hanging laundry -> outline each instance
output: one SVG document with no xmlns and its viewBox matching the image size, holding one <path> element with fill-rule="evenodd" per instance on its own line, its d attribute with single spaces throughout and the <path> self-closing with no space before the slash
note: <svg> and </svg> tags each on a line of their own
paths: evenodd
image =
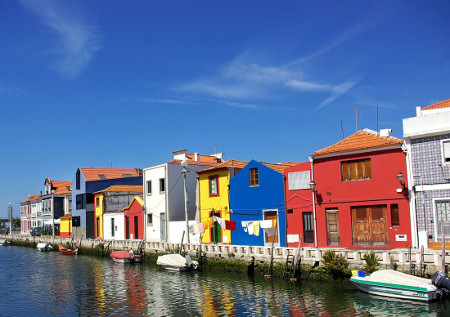
<svg viewBox="0 0 450 317">
<path fill-rule="evenodd" d="M 246 221 L 241 221 L 241 224 L 245 232 L 249 231 L 248 230 L 248 222 Z"/>
<path fill-rule="evenodd" d="M 199 223 L 198 226 L 198 230 L 200 234 L 203 234 L 205 232 L 204 225 L 203 223 Z"/>
<path fill-rule="evenodd" d="M 260 227 L 263 229 L 272 228 L 273 226 L 273 221 L 271 220 L 262 220 L 264 221 L 260 221 Z"/>
<path fill-rule="evenodd" d="M 264 229 L 265 233 L 269 236 L 273 236 L 276 235 L 276 228 L 266 228 L 268 229 Z"/>
<path fill-rule="evenodd" d="M 216 220 L 219 224 L 223 232 L 224 231 L 226 230 L 225 225 L 225 219 L 217 217 L 216 216 Z"/>
<path fill-rule="evenodd" d="M 254 235 L 254 225 L 253 221 L 247 221 L 248 234 L 250 235 Z"/>
<path fill-rule="evenodd" d="M 273 228 L 276 228 L 277 224 L 277 220 L 275 219 L 273 219 Z"/>
<path fill-rule="evenodd" d="M 225 223 L 226 230 L 230 230 L 234 231 L 236 227 L 236 221 L 230 221 L 226 220 Z"/>
<path fill-rule="evenodd" d="M 260 221 L 256 221 L 252 224 L 254 224 L 254 234 L 255 236 L 259 236 L 260 226 Z"/>
<path fill-rule="evenodd" d="M 210 227 L 209 226 L 209 222 L 210 221 L 206 220 L 203 222 L 204 230 L 208 230 Z"/>
<path fill-rule="evenodd" d="M 208 224 L 208 228 L 212 228 L 213 226 L 213 218 L 210 218 L 207 220 Z"/>
<path fill-rule="evenodd" d="M 197 223 L 193 225 L 194 233 L 197 234 L 199 233 L 198 224 Z"/>
</svg>

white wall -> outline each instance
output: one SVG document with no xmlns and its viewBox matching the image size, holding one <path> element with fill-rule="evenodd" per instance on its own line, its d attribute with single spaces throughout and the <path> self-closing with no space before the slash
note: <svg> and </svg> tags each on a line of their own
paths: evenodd
<svg viewBox="0 0 450 317">
<path fill-rule="evenodd" d="M 403 119 L 403 134 L 404 138 L 409 138 L 430 136 L 438 134 L 444 134 L 450 132 L 450 108 L 444 108 L 448 111 L 433 112 L 429 112 L 423 111 L 421 116 L 410 118 Z"/>
<path fill-rule="evenodd" d="M 106 213 L 104 214 L 103 215 L 103 235 L 105 240 L 125 240 L 124 214 L 122 213 Z M 114 238 L 111 234 L 112 230 L 111 225 L 111 219 L 114 218 Z"/>
<path fill-rule="evenodd" d="M 169 189 L 167 179 L 164 187 L 166 187 L 164 192 L 160 192 L 159 187 L 159 179 L 163 178 L 166 179 L 166 175 L 167 163 L 154 166 L 143 169 L 144 205 L 147 215 L 152 214 L 153 223 L 152 227 L 148 225 L 148 216 L 145 217 L 146 241 L 153 242 L 157 242 L 161 241 L 160 213 L 166 213 L 166 194 Z M 147 192 L 147 181 L 152 181 L 152 193 Z"/>
</svg>

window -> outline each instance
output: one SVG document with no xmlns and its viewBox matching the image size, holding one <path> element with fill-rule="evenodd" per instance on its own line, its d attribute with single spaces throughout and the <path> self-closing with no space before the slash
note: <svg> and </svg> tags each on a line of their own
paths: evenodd
<svg viewBox="0 0 450 317">
<path fill-rule="evenodd" d="M 314 243 L 314 236 L 313 221 L 312 212 L 303 212 L 303 225 L 304 239 L 304 243 Z"/>
<path fill-rule="evenodd" d="M 213 176 L 209 178 L 209 195 L 212 196 L 218 196 L 219 192 L 218 191 L 218 176 Z"/>
<path fill-rule="evenodd" d="M 96 207 L 99 207 L 100 205 L 99 201 L 99 197 L 96 197 L 95 199 L 95 203 Z"/>
<path fill-rule="evenodd" d="M 249 170 L 249 174 L 250 186 L 259 186 L 259 181 L 258 168 L 250 168 Z"/>
<path fill-rule="evenodd" d="M 398 204 L 391 204 L 391 225 L 394 226 L 399 226 L 400 224 L 399 215 Z"/>
<path fill-rule="evenodd" d="M 85 194 L 80 194 L 76 195 L 76 207 L 77 211 L 79 209 L 84 209 L 85 207 Z"/>
<path fill-rule="evenodd" d="M 76 189 L 79 190 L 80 188 L 80 170 L 78 169 L 76 173 Z"/>
<path fill-rule="evenodd" d="M 114 237 L 115 235 L 115 227 L 114 218 L 111 218 L 111 236 Z"/>
<path fill-rule="evenodd" d="M 165 190 L 165 180 L 166 179 L 163 178 L 159 179 L 159 182 L 160 192 L 164 192 Z"/>
<path fill-rule="evenodd" d="M 371 163 L 370 159 L 366 159 L 362 160 L 347 161 L 341 162 L 341 167 L 342 181 L 365 180 L 372 178 L 371 169 Z"/>
<path fill-rule="evenodd" d="M 153 216 L 152 214 L 148 214 L 147 216 L 148 222 L 148 226 L 153 226 Z"/>
<path fill-rule="evenodd" d="M 437 228 L 438 236 L 442 236 L 442 228 L 441 221 L 443 221 L 444 229 L 445 236 L 448 237 L 450 236 L 450 200 L 446 200 L 442 201 L 436 201 L 436 210 L 438 223 L 436 224 Z"/>
<path fill-rule="evenodd" d="M 152 191 L 152 183 L 151 181 L 147 181 L 147 195 L 151 195 Z"/>
<path fill-rule="evenodd" d="M 445 164 L 450 164 L 450 140 L 444 140 L 442 144 L 443 160 Z"/>
</svg>

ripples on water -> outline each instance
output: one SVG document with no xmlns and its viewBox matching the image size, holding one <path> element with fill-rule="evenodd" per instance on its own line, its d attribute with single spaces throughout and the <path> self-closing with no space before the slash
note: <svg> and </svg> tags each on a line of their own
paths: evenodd
<svg viewBox="0 0 450 317">
<path fill-rule="evenodd" d="M 0 247 L 0 316 L 199 316 L 403 316 L 450 316 L 450 301 L 427 304 L 404 301 L 389 300 L 361 293 L 348 284 L 311 282 L 292 283 L 276 280 L 267 280 L 228 273 L 222 274 L 207 272 L 189 272 L 175 273 L 144 265 L 126 265 L 112 262 L 111 259 L 86 256 L 66 256 L 55 252 L 45 253 L 32 249 L 13 247 Z"/>
</svg>

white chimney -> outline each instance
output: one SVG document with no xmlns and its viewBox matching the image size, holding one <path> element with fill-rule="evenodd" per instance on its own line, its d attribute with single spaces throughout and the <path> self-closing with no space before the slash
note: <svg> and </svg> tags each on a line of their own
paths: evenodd
<svg viewBox="0 0 450 317">
<path fill-rule="evenodd" d="M 174 156 L 174 160 L 184 160 L 186 157 L 187 150 L 185 149 L 181 149 L 183 150 L 180 150 L 172 152 L 172 153 Z"/>
<path fill-rule="evenodd" d="M 416 109 L 416 117 L 421 117 L 422 115 L 421 107 L 419 106 L 417 106 Z"/>
<path fill-rule="evenodd" d="M 392 129 L 381 129 L 380 132 L 380 136 L 386 137 L 390 137 L 390 135 L 392 131 Z"/>
<path fill-rule="evenodd" d="M 200 153 L 196 152 L 194 154 L 194 160 L 196 161 L 200 161 Z"/>
</svg>

